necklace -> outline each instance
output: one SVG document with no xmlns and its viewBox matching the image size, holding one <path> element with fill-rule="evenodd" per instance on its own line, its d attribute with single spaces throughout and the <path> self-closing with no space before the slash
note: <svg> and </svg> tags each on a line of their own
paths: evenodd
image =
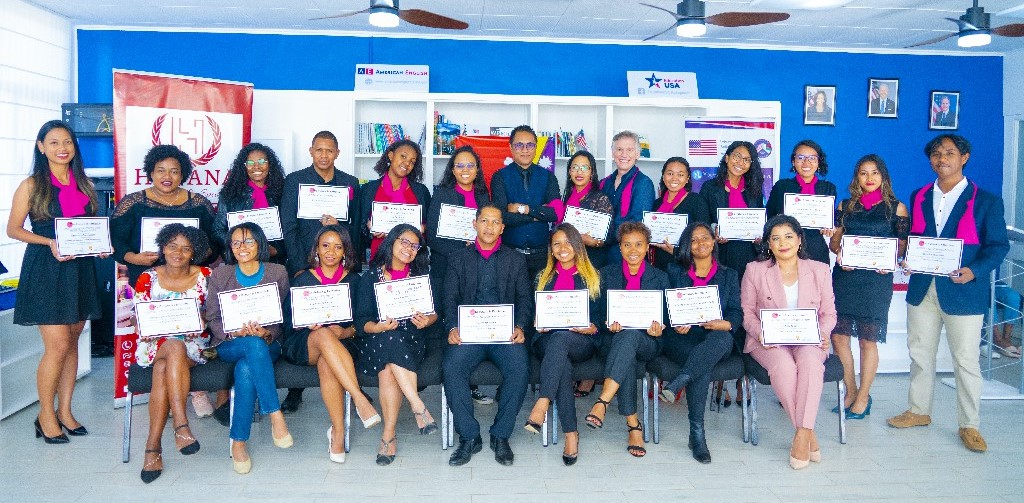
<svg viewBox="0 0 1024 503">
<path fill-rule="evenodd" d="M 177 201 L 181 192 L 180 186 L 176 191 L 174 195 L 169 201 L 159 194 L 159 192 L 154 189 L 151 189 L 150 194 L 160 202 L 166 206 L 176 206 L 175 200 Z"/>
</svg>

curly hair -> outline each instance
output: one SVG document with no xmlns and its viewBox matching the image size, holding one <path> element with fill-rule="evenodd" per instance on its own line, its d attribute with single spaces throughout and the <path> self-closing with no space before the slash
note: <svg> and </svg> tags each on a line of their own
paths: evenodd
<svg viewBox="0 0 1024 503">
<path fill-rule="evenodd" d="M 165 159 L 172 158 L 176 160 L 180 167 L 182 184 L 187 183 L 190 176 L 193 170 L 193 166 L 190 157 L 175 145 L 162 145 L 153 146 L 146 154 L 144 159 L 143 170 L 146 174 L 148 183 L 152 183 L 152 174 L 157 163 Z"/>
<path fill-rule="evenodd" d="M 157 235 L 156 240 L 158 248 L 158 259 L 157 264 L 162 264 L 166 262 L 164 254 L 164 247 L 171 243 L 174 239 L 180 236 L 188 240 L 193 250 L 190 264 L 196 264 L 200 262 L 206 257 L 210 250 L 210 244 L 205 232 L 195 227 L 190 226 L 186 226 L 180 223 L 171 223 L 161 228 Z"/>
<path fill-rule="evenodd" d="M 268 146 L 258 143 L 250 143 L 242 148 L 235 158 L 227 175 L 224 180 L 219 196 L 220 201 L 235 201 L 242 198 L 249 189 L 248 184 L 249 179 L 246 162 L 252 152 L 261 152 L 266 156 L 268 163 L 268 170 L 266 182 L 266 191 L 267 199 L 271 206 L 279 205 L 283 194 L 284 176 L 283 166 L 273 150 Z"/>
<path fill-rule="evenodd" d="M 394 227 L 386 236 L 369 264 L 370 269 L 379 268 L 390 271 L 393 258 L 393 249 L 400 236 L 406 232 L 412 232 L 416 237 L 421 247 L 410 266 L 409 276 L 414 276 L 427 274 L 429 266 L 429 254 L 428 249 L 425 245 L 423 236 L 418 228 L 408 224 L 401 224 Z"/>
<path fill-rule="evenodd" d="M 46 135 L 54 129 L 63 129 L 69 134 L 73 143 L 74 153 L 70 162 L 69 168 L 74 177 L 78 190 L 90 198 L 86 209 L 88 214 L 95 214 L 98 208 L 98 197 L 92 184 L 85 172 L 78 141 L 75 134 L 66 123 L 60 120 L 52 120 L 43 124 L 37 134 L 36 142 L 33 146 L 33 167 L 31 175 L 33 186 L 30 197 L 30 215 L 33 220 L 44 220 L 52 217 L 50 206 L 55 196 L 55 192 L 50 177 L 49 162 L 44 153 L 38 148 L 39 144 L 44 142 Z"/>
<path fill-rule="evenodd" d="M 380 176 L 384 176 L 388 171 L 391 165 L 388 155 L 395 152 L 400 148 L 406 146 L 414 149 L 416 155 L 416 159 L 412 170 L 408 176 L 412 181 L 421 182 L 424 176 L 423 159 L 422 153 L 418 144 L 408 139 L 404 139 L 395 142 L 386 148 L 377 162 L 373 169 Z"/>
<path fill-rule="evenodd" d="M 809 139 L 804 139 L 797 143 L 793 148 L 791 154 L 791 163 L 795 160 L 797 150 L 802 146 L 808 147 L 816 151 L 816 155 L 818 156 L 818 166 L 817 173 L 823 176 L 826 176 L 828 172 L 828 164 L 826 159 L 826 155 L 821 146 L 814 141 Z M 791 166 L 790 171 L 795 172 L 797 167 Z"/>
<path fill-rule="evenodd" d="M 745 185 L 743 190 L 746 200 L 751 201 L 757 201 L 763 199 L 763 188 L 764 176 L 756 149 L 752 143 L 744 141 L 733 141 L 721 158 L 715 177 L 715 180 L 719 181 L 724 187 L 728 179 L 728 168 L 727 159 L 738 147 L 744 147 L 750 156 L 751 160 L 751 164 L 748 170 L 744 175 L 744 183 Z"/>
<path fill-rule="evenodd" d="M 265 234 L 260 226 L 252 222 L 244 222 L 229 229 L 225 244 L 225 263 L 232 265 L 237 264 L 237 260 L 233 252 L 231 245 L 232 236 L 236 230 L 242 230 L 247 233 L 256 241 L 257 249 L 257 260 L 260 262 L 265 262 L 269 260 L 270 256 L 269 250 L 270 246 Z"/>
<path fill-rule="evenodd" d="M 689 163 L 685 158 L 678 156 L 674 156 L 667 159 L 663 165 L 661 172 L 661 177 L 659 181 L 659 195 L 664 196 L 668 191 L 667 187 L 664 182 L 664 175 L 669 165 L 673 163 L 680 163 L 686 168 L 687 176 L 687 181 L 683 188 L 688 192 L 692 190 L 692 186 L 691 167 Z"/>
<path fill-rule="evenodd" d="M 621 243 L 623 237 L 631 233 L 638 233 L 642 234 L 648 244 L 650 244 L 652 238 L 650 229 L 646 225 L 641 222 L 633 221 L 626 221 L 619 226 L 616 232 L 616 240 Z"/>
<path fill-rule="evenodd" d="M 455 150 L 450 157 L 448 161 L 441 181 L 439 187 L 453 188 L 458 184 L 454 174 L 455 160 L 460 153 L 467 153 L 471 154 L 476 164 L 476 174 L 473 184 L 473 190 L 475 194 L 487 194 L 487 187 L 485 181 L 480 157 L 470 145 L 465 145 Z"/>
<path fill-rule="evenodd" d="M 782 226 L 789 226 L 801 240 L 797 254 L 798 259 L 809 259 L 803 239 L 803 230 L 797 219 L 791 216 L 783 214 L 778 214 L 768 220 L 764 227 L 763 234 L 756 259 L 758 261 L 763 261 L 770 260 L 772 264 L 776 264 L 776 260 L 770 249 L 769 245 L 771 232 L 777 227 Z"/>
<path fill-rule="evenodd" d="M 339 237 L 342 243 L 343 249 L 343 260 L 341 265 L 346 272 L 351 272 L 358 264 L 357 259 L 348 230 L 336 224 L 332 224 L 321 227 L 317 233 L 313 241 L 314 244 L 308 256 L 307 263 L 310 268 L 316 268 L 319 264 L 318 248 L 321 237 L 329 233 L 336 233 Z"/>
<path fill-rule="evenodd" d="M 688 270 L 690 266 L 694 264 L 692 253 L 692 240 L 694 232 L 699 228 L 705 229 L 712 238 L 713 246 L 711 258 L 717 262 L 719 254 L 719 245 L 716 239 L 713 239 L 715 234 L 710 225 L 704 222 L 698 222 L 689 223 L 684 230 L 677 245 L 675 255 L 675 260 L 684 270 Z"/>
<path fill-rule="evenodd" d="M 566 169 L 567 181 L 563 192 L 562 201 L 567 202 L 569 197 L 574 189 L 574 183 L 572 182 L 571 173 L 572 167 L 578 157 L 585 157 L 591 167 L 590 190 L 598 190 L 600 180 L 597 171 L 598 167 L 595 157 L 589 152 L 585 150 L 580 150 L 571 156 L 567 162 Z"/>
</svg>

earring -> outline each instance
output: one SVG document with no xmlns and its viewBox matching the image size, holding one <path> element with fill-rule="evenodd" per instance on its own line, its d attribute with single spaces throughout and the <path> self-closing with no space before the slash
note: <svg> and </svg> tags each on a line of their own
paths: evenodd
<svg viewBox="0 0 1024 503">
<path fill-rule="evenodd" d="M 319 255 L 320 254 L 316 253 L 314 258 L 315 262 L 319 263 L 320 261 Z"/>
</svg>

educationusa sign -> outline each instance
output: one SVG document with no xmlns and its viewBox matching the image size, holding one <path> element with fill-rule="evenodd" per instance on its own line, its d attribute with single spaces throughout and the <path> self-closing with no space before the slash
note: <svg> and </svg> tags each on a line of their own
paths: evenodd
<svg viewBox="0 0 1024 503">
<path fill-rule="evenodd" d="M 429 65 L 392 65 L 370 64 L 357 64 L 356 68 L 354 90 L 359 91 L 423 92 L 429 92 Z"/>
<path fill-rule="evenodd" d="M 627 71 L 627 85 L 629 97 L 649 97 L 668 96 L 678 98 L 698 98 L 696 73 L 690 72 L 668 72 L 646 71 Z"/>
</svg>

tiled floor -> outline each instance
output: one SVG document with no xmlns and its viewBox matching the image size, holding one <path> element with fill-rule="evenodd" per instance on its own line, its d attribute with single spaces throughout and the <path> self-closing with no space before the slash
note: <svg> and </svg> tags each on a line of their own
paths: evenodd
<svg viewBox="0 0 1024 503">
<path fill-rule="evenodd" d="M 542 448 L 538 439 L 518 428 L 511 441 L 517 457 L 513 467 L 498 466 L 487 447 L 467 465 L 456 469 L 446 465 L 450 451 L 441 451 L 439 435 L 416 436 L 411 413 L 403 409 L 396 463 L 386 468 L 373 464 L 380 429 L 352 431 L 353 448 L 345 465 L 331 464 L 326 457 L 326 412 L 316 390 L 307 390 L 301 411 L 288 417 L 295 447 L 282 451 L 271 444 L 268 420 L 254 426 L 251 448 L 253 472 L 245 477 L 233 474 L 227 454 L 227 431 L 212 419 L 192 419 L 193 430 L 204 446 L 198 454 L 187 458 L 173 452 L 170 433 L 165 433 L 165 471 L 157 481 L 145 486 L 139 479 L 148 417 L 145 406 L 136 406 L 131 463 L 120 463 L 122 411 L 111 407 L 111 359 L 94 360 L 94 372 L 78 383 L 75 414 L 91 431 L 88 437 L 74 438 L 69 445 L 48 446 L 33 438 L 31 423 L 38 407 L 30 407 L 0 423 L 0 501 L 205 501 L 272 500 L 276 501 L 443 502 L 586 501 L 592 502 L 717 501 L 832 501 L 841 499 L 938 502 L 1021 501 L 1021 464 L 1024 452 L 1024 402 L 988 400 L 982 404 L 983 432 L 991 448 L 987 454 L 973 454 L 962 447 L 956 435 L 954 390 L 936 385 L 936 407 L 931 427 L 899 431 L 885 426 L 885 417 L 904 411 L 907 375 L 881 375 L 875 385 L 873 413 L 867 420 L 849 422 L 849 444 L 839 444 L 836 416 L 829 413 L 836 389 L 827 385 L 817 424 L 824 460 L 796 473 L 787 466 L 792 428 L 768 387 L 760 387 L 761 445 L 743 444 L 740 435 L 740 415 L 736 406 L 708 415 L 707 426 L 714 463 L 703 466 L 692 460 L 686 447 L 685 405 L 663 406 L 662 440 L 659 445 L 648 444 L 648 456 L 634 460 L 625 450 L 625 427 L 613 414 L 603 430 L 581 429 L 581 453 L 578 465 L 566 468 L 560 461 L 561 445 Z M 428 389 L 423 397 L 438 418 L 438 389 Z M 492 420 L 494 405 L 476 407 L 486 426 Z M 593 401 L 589 398 L 578 400 L 580 420 Z M 532 402 L 529 396 L 520 420 Z"/>
</svg>

